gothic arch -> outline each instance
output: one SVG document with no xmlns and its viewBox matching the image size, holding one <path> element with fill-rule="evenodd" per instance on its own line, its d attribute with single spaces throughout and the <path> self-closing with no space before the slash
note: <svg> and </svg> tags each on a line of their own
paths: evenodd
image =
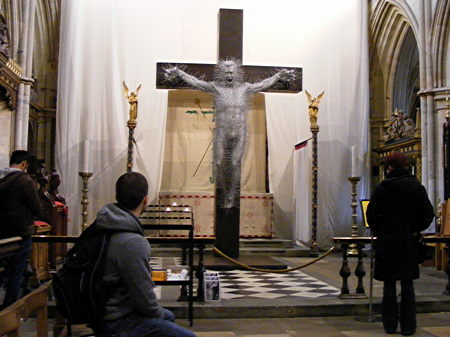
<svg viewBox="0 0 450 337">
<path fill-rule="evenodd" d="M 450 1 L 439 1 L 437 4 L 432 24 L 433 29 L 432 32 L 432 48 L 434 57 L 433 60 L 433 66 L 435 77 L 433 80 L 434 87 L 444 87 L 450 85 L 448 81 L 450 77 L 450 50 L 449 52 L 450 44 Z"/>
<path fill-rule="evenodd" d="M 401 109 L 415 120 L 415 112 L 418 105 L 417 93 L 420 87 L 418 33 L 418 23 L 412 12 L 411 8 L 404 1 L 396 0 L 379 0 L 372 10 L 369 20 L 370 86 L 370 107 L 371 119 L 370 123 L 371 133 L 371 148 L 378 148 L 384 145 L 384 134 L 389 121 L 395 108 Z"/>
<path fill-rule="evenodd" d="M 381 119 L 389 118 L 391 113 L 394 108 L 393 94 L 395 86 L 399 60 L 400 60 L 404 45 L 410 48 L 412 41 L 417 41 L 417 31 L 411 23 L 406 15 L 410 7 L 397 7 L 398 1 L 388 1 L 384 0 L 379 2 L 375 8 L 371 17 L 369 30 L 370 36 L 370 65 L 371 87 L 371 112 L 372 118 Z"/>
<path fill-rule="evenodd" d="M 397 64 L 393 78 L 392 99 L 393 108 L 401 110 L 406 114 L 416 120 L 416 109 L 419 105 L 417 93 L 420 89 L 419 53 L 418 46 L 411 29 L 409 29 L 406 34 L 399 51 Z"/>
</svg>

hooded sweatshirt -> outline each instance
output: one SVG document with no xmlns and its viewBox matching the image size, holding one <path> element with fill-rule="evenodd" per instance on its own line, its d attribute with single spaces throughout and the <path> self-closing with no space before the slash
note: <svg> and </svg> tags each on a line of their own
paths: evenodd
<svg viewBox="0 0 450 337">
<path fill-rule="evenodd" d="M 36 216 L 40 215 L 42 211 L 34 180 L 25 172 L 19 169 L 13 168 L 0 169 L 0 238 L 4 238 L 16 236 L 28 237 L 34 233 L 34 228 L 33 224 Z"/>
<path fill-rule="evenodd" d="M 128 314 L 133 313 L 154 318 L 163 317 L 162 309 L 154 292 L 154 283 L 151 278 L 151 270 L 149 262 L 151 249 L 149 243 L 144 237 L 144 231 L 142 225 L 137 217 L 115 204 L 108 204 L 97 212 L 96 226 L 105 230 L 120 231 L 112 235 L 106 258 L 103 281 L 111 285 L 115 290 L 112 295 L 107 301 L 103 317 L 103 321 L 115 320 Z"/>
</svg>

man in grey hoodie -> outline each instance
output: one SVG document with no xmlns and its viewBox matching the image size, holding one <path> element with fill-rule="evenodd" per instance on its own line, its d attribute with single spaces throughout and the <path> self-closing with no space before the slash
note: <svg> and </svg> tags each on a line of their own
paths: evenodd
<svg viewBox="0 0 450 337">
<path fill-rule="evenodd" d="M 138 218 L 147 207 L 148 182 L 142 174 L 135 172 L 122 174 L 116 183 L 116 197 L 117 203 L 104 206 L 98 213 L 95 225 L 102 229 L 116 232 L 112 235 L 106 258 L 104 275 L 102 280 L 114 290 L 111 296 L 107 301 L 101 321 L 93 325 L 94 333 L 106 336 L 135 337 L 139 336 L 158 337 L 195 337 L 194 333 L 174 323 L 174 314 L 161 306 L 156 297 L 154 290 L 154 283 L 151 278 L 150 257 L 150 246 L 144 235 L 143 227 Z"/>
</svg>

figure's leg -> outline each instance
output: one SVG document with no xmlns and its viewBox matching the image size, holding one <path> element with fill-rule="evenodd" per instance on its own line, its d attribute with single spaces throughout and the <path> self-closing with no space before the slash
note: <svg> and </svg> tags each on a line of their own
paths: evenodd
<svg viewBox="0 0 450 337">
<path fill-rule="evenodd" d="M 5 295 L 2 307 L 6 307 L 14 303 L 18 298 L 20 289 L 22 285 L 24 271 L 27 265 L 28 259 L 31 249 L 32 242 L 31 237 L 22 240 L 20 247 L 16 253 L 11 257 L 5 270 L 7 281 L 5 288 Z"/>
<path fill-rule="evenodd" d="M 221 127 L 216 127 L 215 131 L 214 132 L 214 140 L 213 144 L 214 146 L 213 150 L 214 156 L 213 160 L 215 165 L 217 166 L 221 166 L 223 162 L 224 158 L 225 143 L 225 139 L 223 131 Z"/>
<path fill-rule="evenodd" d="M 232 158 L 232 166 L 235 167 L 240 163 L 244 153 L 246 144 L 247 132 L 246 128 L 242 128 L 241 134 L 240 135 L 236 137 L 234 146 L 233 147 L 231 160 Z"/>
<path fill-rule="evenodd" d="M 164 308 L 163 309 L 163 318 L 151 318 L 136 314 L 131 314 L 114 321 L 106 323 L 104 327 L 96 331 L 96 335 L 126 337 L 163 337 L 161 336 L 170 337 L 196 337 L 195 333 L 172 322 L 175 318 L 172 312 Z"/>
<path fill-rule="evenodd" d="M 235 141 L 231 154 L 231 161 L 230 180 L 229 185 L 227 189 L 227 193 L 225 203 L 225 208 L 231 208 L 234 204 L 234 200 L 238 190 L 240 188 L 241 170 L 241 160 L 245 149 L 246 137 L 246 131 L 244 134 L 239 136 Z"/>
<path fill-rule="evenodd" d="M 385 330 L 387 334 L 392 334 L 396 332 L 398 320 L 397 305 L 396 285 L 396 281 L 384 281 L 383 293 L 382 308 L 382 317 L 383 325 Z"/>
<path fill-rule="evenodd" d="M 173 322 L 175 321 L 175 316 L 172 311 L 168 310 L 170 309 L 162 308 L 163 314 L 163 319 L 168 321 Z"/>
<path fill-rule="evenodd" d="M 415 294 L 413 284 L 413 280 L 408 280 L 404 281 L 401 281 L 401 294 L 400 317 L 400 323 L 401 331 L 403 335 L 411 335 L 415 333 L 416 329 L 416 317 Z"/>
</svg>

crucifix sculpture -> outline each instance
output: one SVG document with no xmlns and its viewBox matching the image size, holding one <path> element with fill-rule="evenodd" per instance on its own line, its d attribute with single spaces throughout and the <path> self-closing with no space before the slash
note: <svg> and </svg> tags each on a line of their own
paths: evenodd
<svg viewBox="0 0 450 337">
<path fill-rule="evenodd" d="M 214 94 L 215 110 L 215 124 L 213 155 L 216 187 L 215 246 L 227 255 L 233 257 L 239 257 L 239 222 L 241 159 L 245 147 L 247 132 L 247 124 L 246 120 L 248 95 L 254 93 L 267 90 L 281 92 L 291 92 L 295 93 L 301 91 L 301 68 L 287 68 L 281 69 L 272 67 L 250 66 L 241 66 L 242 55 L 243 19 L 243 10 L 221 9 L 219 17 L 219 61 L 217 65 L 179 64 L 172 67 L 167 67 L 167 63 L 157 63 L 157 87 L 166 89 L 175 88 L 191 87 Z M 246 82 L 244 78 L 262 78 L 264 73 L 274 74 L 259 82 L 253 83 Z M 201 79 L 187 73 L 194 72 L 203 74 Z"/>
</svg>

